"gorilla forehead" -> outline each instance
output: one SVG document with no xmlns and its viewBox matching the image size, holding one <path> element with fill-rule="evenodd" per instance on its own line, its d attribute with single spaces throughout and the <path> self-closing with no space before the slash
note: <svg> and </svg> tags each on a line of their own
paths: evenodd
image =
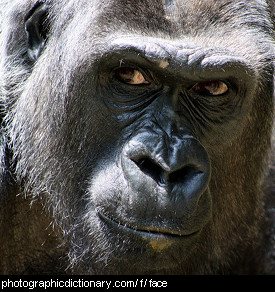
<svg viewBox="0 0 275 292">
<path fill-rule="evenodd" d="M 175 40 L 184 44 L 193 42 L 195 47 L 199 46 L 206 47 L 220 47 L 232 49 L 233 55 L 241 54 L 251 59 L 253 64 L 258 55 L 270 51 L 272 33 L 270 19 L 266 8 L 267 4 L 263 1 L 231 1 L 227 0 L 215 1 L 210 0 L 192 1 L 177 1 L 159 0 L 153 1 L 149 0 L 141 1 L 113 0 L 97 1 L 71 1 L 64 5 L 64 1 L 55 2 L 55 19 L 60 19 L 54 23 L 56 30 L 55 35 L 68 34 L 68 46 L 73 40 L 77 44 L 81 43 L 81 48 L 77 47 L 82 59 L 84 59 L 85 50 L 88 55 L 94 50 L 102 52 L 103 46 L 105 50 L 110 39 L 115 39 L 125 36 L 134 35 L 156 37 L 162 42 L 166 40 Z M 256 36 L 261 31 L 266 34 L 267 38 L 261 39 L 261 44 Z M 65 39 L 61 36 L 62 49 L 68 50 L 63 46 Z M 247 46 L 243 47 L 243 42 L 247 42 Z M 59 18 L 61 10 L 63 16 Z"/>
<path fill-rule="evenodd" d="M 154 1 L 150 0 L 141 1 L 116 0 L 114 1 L 104 1 L 104 5 L 97 4 L 97 9 L 101 5 L 104 19 L 104 23 L 108 25 L 118 21 L 119 25 L 123 27 L 124 21 L 127 23 L 127 28 L 130 29 L 131 23 L 136 30 L 139 26 L 142 30 L 146 29 L 161 31 L 166 33 L 169 29 L 171 34 L 176 29 L 184 29 L 188 32 L 193 30 L 197 31 L 201 29 L 205 32 L 206 27 L 213 24 L 217 27 L 220 23 L 225 24 L 227 23 L 234 24 L 240 28 L 239 24 L 252 24 L 267 28 L 269 18 L 266 9 L 267 5 L 265 1 L 256 0 L 248 1 L 235 1 L 223 0 L 219 1 L 211 0 L 193 0 L 189 1 L 183 0 L 158 0 Z M 94 0 L 92 6 L 96 5 Z M 108 22 L 105 21 L 107 17 Z"/>
<path fill-rule="evenodd" d="M 182 28 L 188 32 L 202 30 L 205 32 L 205 28 L 209 25 L 213 25 L 217 28 L 219 24 L 232 24 L 240 29 L 240 24 L 245 24 L 262 27 L 264 29 L 270 29 L 271 25 L 268 13 L 266 1 L 257 0 L 245 1 L 237 0 L 233 1 L 229 0 L 222 0 L 218 1 L 212 0 L 188 0 L 139 0 L 135 1 L 123 0 L 68 1 L 61 0 L 57 1 L 53 1 L 57 14 L 61 11 L 64 13 L 61 21 L 65 23 L 75 15 L 81 14 L 83 24 L 83 11 L 86 11 L 87 19 L 96 18 L 98 22 L 100 16 L 102 20 L 99 26 L 110 29 L 112 24 L 121 29 L 136 30 L 142 30 L 146 29 L 151 31 L 149 32 L 160 31 L 166 34 L 168 30 L 171 34 L 178 29 L 182 33 Z M 64 18 L 64 14 L 67 14 L 67 18 Z"/>
</svg>

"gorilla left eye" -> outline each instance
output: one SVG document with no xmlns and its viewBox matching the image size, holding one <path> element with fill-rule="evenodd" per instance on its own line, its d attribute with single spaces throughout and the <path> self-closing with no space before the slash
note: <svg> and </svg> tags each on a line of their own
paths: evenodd
<svg viewBox="0 0 275 292">
<path fill-rule="evenodd" d="M 207 81 L 196 83 L 192 88 L 193 91 L 201 95 L 218 96 L 222 95 L 228 92 L 229 90 L 228 86 L 223 81 L 215 80 L 210 80 L 212 81 Z"/>
<path fill-rule="evenodd" d="M 129 67 L 123 67 L 118 69 L 117 69 L 115 73 L 116 74 L 116 78 L 121 81 L 128 84 L 134 85 L 149 84 L 149 83 L 140 71 L 137 70 Z"/>
</svg>

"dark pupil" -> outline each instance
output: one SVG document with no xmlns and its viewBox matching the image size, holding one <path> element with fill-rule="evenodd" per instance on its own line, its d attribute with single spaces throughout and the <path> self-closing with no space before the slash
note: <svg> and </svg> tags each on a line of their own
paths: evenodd
<svg viewBox="0 0 275 292">
<path fill-rule="evenodd" d="M 219 85 L 217 81 L 210 81 L 208 82 L 204 82 L 199 85 L 200 89 L 199 91 L 200 91 L 206 94 L 210 94 L 215 93 L 215 92 L 218 88 Z"/>
<path fill-rule="evenodd" d="M 121 68 L 118 72 L 118 77 L 124 81 L 125 82 L 129 82 L 133 79 L 134 75 L 134 70 L 130 68 Z"/>
</svg>

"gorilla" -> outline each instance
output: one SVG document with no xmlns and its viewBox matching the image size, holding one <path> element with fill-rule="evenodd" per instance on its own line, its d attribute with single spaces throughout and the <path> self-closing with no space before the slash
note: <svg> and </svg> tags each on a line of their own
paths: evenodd
<svg viewBox="0 0 275 292">
<path fill-rule="evenodd" d="M 1 12 L 0 57 L 1 134 L 0 253 L 0 273 L 5 274 L 232 274 L 275 274 L 275 215 L 273 187 L 268 179 L 272 140 L 273 114 L 274 36 L 272 4 L 269 0 L 199 0 L 93 0 L 11 0 L 2 2 Z"/>
</svg>

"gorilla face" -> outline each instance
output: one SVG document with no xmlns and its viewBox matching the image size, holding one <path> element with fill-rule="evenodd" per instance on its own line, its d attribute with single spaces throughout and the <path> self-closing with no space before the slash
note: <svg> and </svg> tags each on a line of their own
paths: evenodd
<svg viewBox="0 0 275 292">
<path fill-rule="evenodd" d="M 24 182 L 25 188 L 36 196 L 42 194 L 55 219 L 64 232 L 70 245 L 70 261 L 86 273 L 212 273 L 224 270 L 237 258 L 238 250 L 245 251 L 253 245 L 258 234 L 262 209 L 260 203 L 259 178 L 268 146 L 271 124 L 272 93 L 271 34 L 269 19 L 265 5 L 256 2 L 202 1 L 196 5 L 191 1 L 103 1 L 58 2 L 54 5 L 36 5 L 25 19 L 28 60 L 32 69 L 26 76 L 24 87 L 6 119 L 7 131 L 12 142 L 18 177 Z"/>
<path fill-rule="evenodd" d="M 93 89 L 89 96 L 97 96 L 96 100 L 92 100 L 92 109 L 104 106 L 101 111 L 104 116 L 102 123 L 109 125 L 105 129 L 106 141 L 102 141 L 102 158 L 93 164 L 92 177 L 89 182 L 88 199 L 93 207 L 93 216 L 88 216 L 90 228 L 97 237 L 101 234 L 107 243 L 106 250 L 111 253 L 108 259 L 118 272 L 151 272 L 167 270 L 174 273 L 184 271 L 190 262 L 190 257 L 196 255 L 208 245 L 207 239 L 212 219 L 212 201 L 215 196 L 229 196 L 221 186 L 210 186 L 212 156 L 217 154 L 234 137 L 226 137 L 220 132 L 242 131 L 241 119 L 245 119 L 246 111 L 251 105 L 250 94 L 255 78 L 245 60 L 231 55 L 227 50 L 219 51 L 218 56 L 213 57 L 211 52 L 202 48 L 185 48 L 178 40 L 174 42 L 150 37 L 122 37 L 115 38 L 106 49 L 106 53 L 100 58 L 97 71 L 93 75 L 99 76 L 96 84 L 84 86 L 83 92 L 88 92 Z M 97 242 L 96 247 L 103 241 L 101 237 Z M 107 272 L 114 272 L 108 265 Z M 105 137 L 100 134 L 101 140 Z"/>
</svg>

